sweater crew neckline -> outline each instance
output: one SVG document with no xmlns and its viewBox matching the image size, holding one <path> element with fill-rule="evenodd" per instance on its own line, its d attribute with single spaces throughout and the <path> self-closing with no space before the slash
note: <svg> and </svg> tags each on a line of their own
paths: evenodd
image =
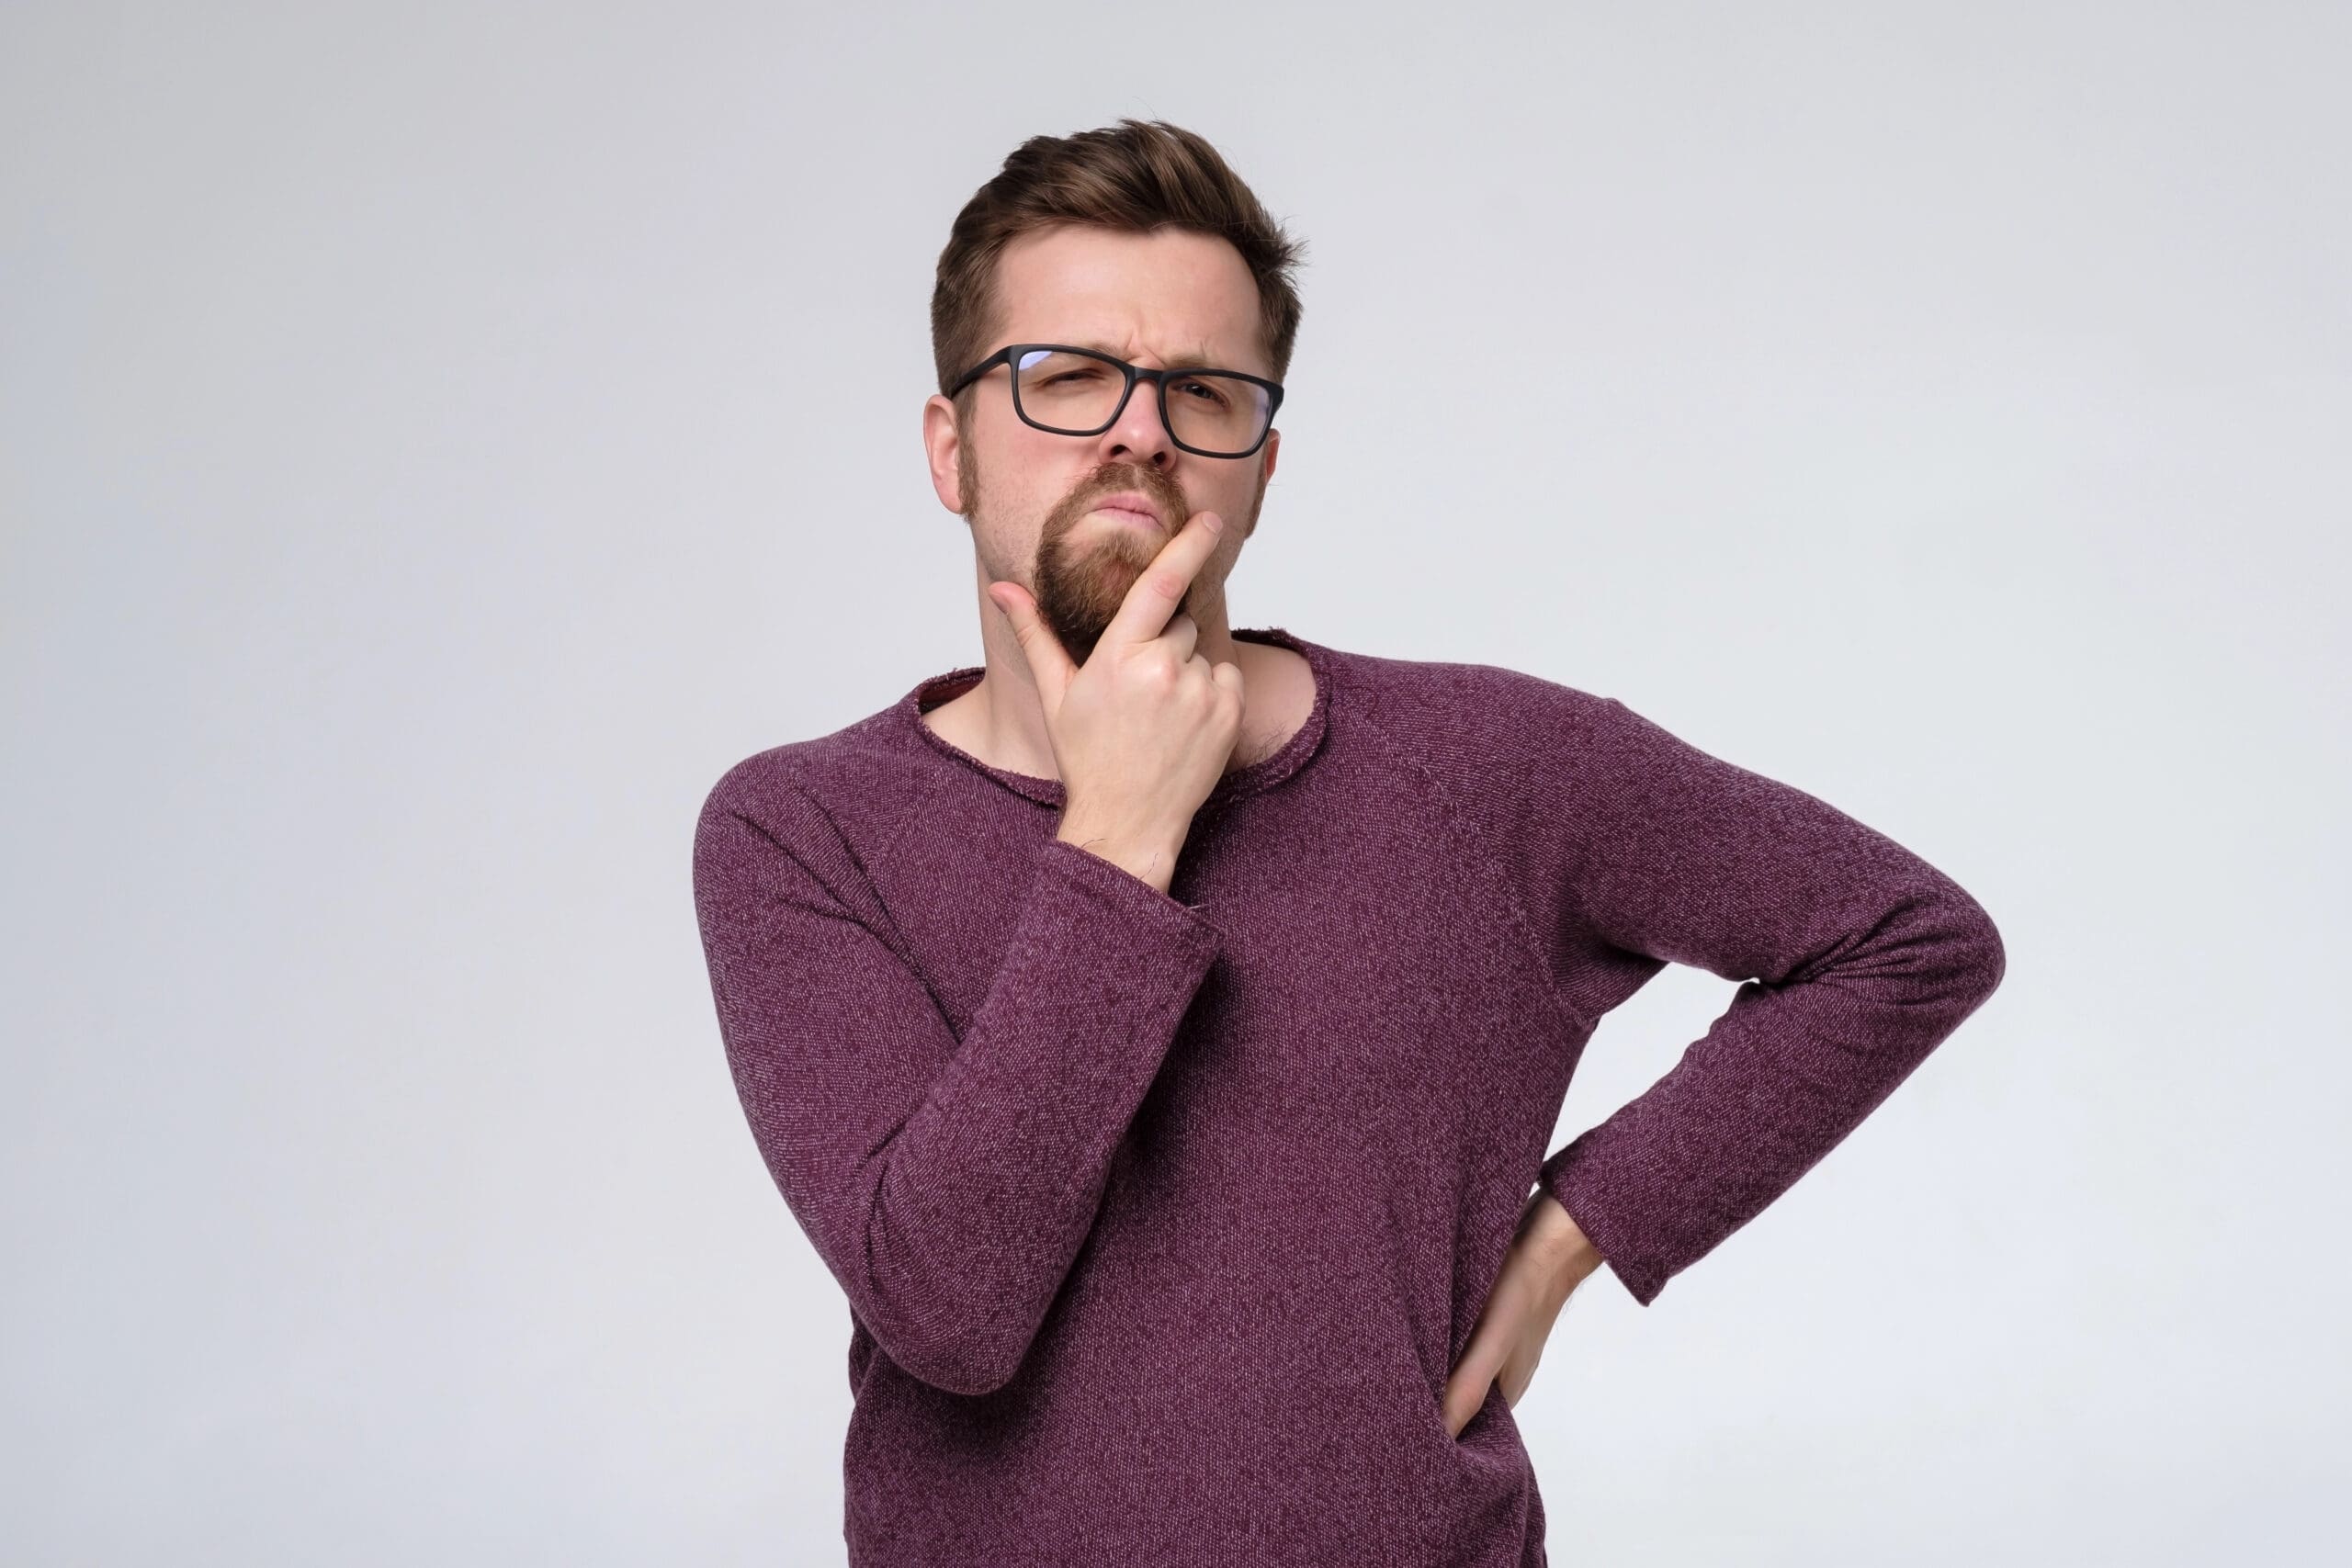
<svg viewBox="0 0 2352 1568">
<path fill-rule="evenodd" d="M 1314 679 L 1315 695 L 1308 715 L 1284 744 L 1260 761 L 1222 774 L 1198 808 L 1204 810 L 1266 791 L 1300 772 L 1317 752 L 1328 727 L 1335 678 L 1329 649 L 1278 626 L 1230 628 L 1232 638 L 1286 647 L 1306 659 Z M 922 713 L 968 691 L 986 674 L 986 665 L 962 666 L 921 681 L 895 705 L 902 726 L 912 729 L 923 743 L 1001 785 L 1040 805 L 1059 808 L 1067 800 L 1063 782 L 992 766 L 943 737 L 922 720 Z"/>
</svg>

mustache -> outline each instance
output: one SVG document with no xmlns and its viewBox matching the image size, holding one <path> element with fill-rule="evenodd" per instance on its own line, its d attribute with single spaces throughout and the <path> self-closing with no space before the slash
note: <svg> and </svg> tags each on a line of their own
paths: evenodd
<svg viewBox="0 0 2352 1568">
<path fill-rule="evenodd" d="M 1147 465 L 1123 464 L 1101 464 L 1074 490 L 1068 504 L 1073 518 L 1121 492 L 1132 492 L 1149 500 L 1166 527 L 1180 526 L 1189 514 L 1189 505 L 1181 486 L 1169 475 Z"/>
</svg>

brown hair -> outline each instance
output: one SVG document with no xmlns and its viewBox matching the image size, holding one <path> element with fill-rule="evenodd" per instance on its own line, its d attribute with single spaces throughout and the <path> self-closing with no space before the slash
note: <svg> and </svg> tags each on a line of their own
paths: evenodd
<svg viewBox="0 0 2352 1568">
<path fill-rule="evenodd" d="M 1304 256 L 1304 242 L 1290 238 L 1207 140 L 1166 121 L 1128 118 L 1109 127 L 1063 137 L 1035 136 L 1019 145 L 958 213 L 938 261 L 931 310 L 934 357 L 941 392 L 996 345 L 985 341 L 996 316 L 996 262 L 1008 243 L 1025 232 L 1067 224 L 1090 224 L 1141 234 L 1167 226 L 1220 236 L 1236 246 L 1257 284 L 1261 305 L 1261 336 L 1275 381 L 1285 378 L 1303 308 L 1291 275 Z M 959 419 L 968 414 L 978 384 L 957 395 Z"/>
</svg>

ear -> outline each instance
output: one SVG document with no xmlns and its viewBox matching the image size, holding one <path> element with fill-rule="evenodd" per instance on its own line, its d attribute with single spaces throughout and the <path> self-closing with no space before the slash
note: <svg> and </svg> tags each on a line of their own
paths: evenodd
<svg viewBox="0 0 2352 1568">
<path fill-rule="evenodd" d="M 944 507 L 960 515 L 967 512 L 967 498 L 962 495 L 958 467 L 962 438 L 956 427 L 954 404 L 946 398 L 935 393 L 926 400 L 923 410 L 923 440 L 934 491 Z"/>
</svg>

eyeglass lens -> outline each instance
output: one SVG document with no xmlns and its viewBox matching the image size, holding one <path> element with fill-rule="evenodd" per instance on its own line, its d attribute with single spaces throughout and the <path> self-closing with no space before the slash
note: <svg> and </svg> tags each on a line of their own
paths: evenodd
<svg viewBox="0 0 2352 1568">
<path fill-rule="evenodd" d="M 1125 384 L 1119 367 L 1108 360 L 1072 352 L 1033 350 L 1017 356 L 1013 389 L 1022 412 L 1032 421 L 1062 434 L 1095 433 L 1109 423 Z M 1212 371 L 1172 372 L 1167 382 L 1166 407 L 1170 434 L 1184 444 L 1208 453 L 1239 455 L 1258 445 L 1270 420 L 1270 393 L 1254 382 Z M 1139 382 L 1136 396 L 1149 397 L 1152 387 Z"/>
</svg>

